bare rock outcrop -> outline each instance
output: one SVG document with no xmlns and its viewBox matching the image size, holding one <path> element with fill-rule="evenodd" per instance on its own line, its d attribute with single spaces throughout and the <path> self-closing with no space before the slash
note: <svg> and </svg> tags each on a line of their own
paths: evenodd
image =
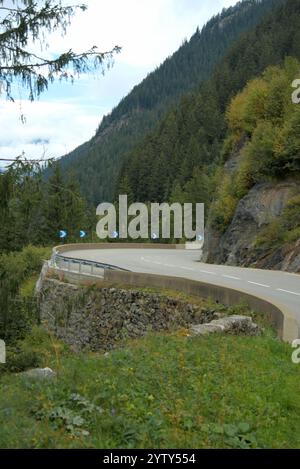
<svg viewBox="0 0 300 469">
<path fill-rule="evenodd" d="M 286 245 L 277 249 L 274 251 L 266 253 L 258 258 L 253 264 L 254 267 L 262 269 L 270 269 L 279 270 L 297 273 L 300 273 L 300 240 L 299 240 L 291 244 Z"/>
<path fill-rule="evenodd" d="M 281 268 L 289 271 L 296 272 L 300 270 L 300 254 L 298 245 L 292 246 L 288 249 L 280 250 L 270 254 L 264 263 L 262 259 L 266 253 L 262 253 L 254 248 L 254 243 L 260 231 L 273 220 L 281 215 L 289 199 L 294 195 L 299 192 L 299 184 L 293 181 L 286 181 L 278 183 L 264 183 L 255 185 L 244 198 L 240 200 L 231 223 L 224 234 L 217 233 L 211 226 L 207 227 L 202 260 L 204 262 L 229 265 L 255 265 L 258 261 L 260 267 L 275 268 Z"/>
</svg>

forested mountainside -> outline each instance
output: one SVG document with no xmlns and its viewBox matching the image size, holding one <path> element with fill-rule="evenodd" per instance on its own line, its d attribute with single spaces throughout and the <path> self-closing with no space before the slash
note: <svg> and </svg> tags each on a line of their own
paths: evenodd
<svg viewBox="0 0 300 469">
<path fill-rule="evenodd" d="M 210 76 L 215 65 L 221 60 L 237 38 L 255 26 L 265 14 L 283 2 L 283 0 L 245 0 L 215 16 L 201 30 L 197 30 L 189 42 L 185 41 L 178 51 L 170 57 L 157 69 L 145 78 L 143 82 L 132 90 L 109 115 L 104 118 L 97 131 L 95 137 L 61 159 L 60 164 L 64 172 L 68 172 L 71 168 L 79 181 L 82 193 L 90 202 L 97 204 L 105 199 L 112 200 L 124 155 L 134 148 L 148 132 L 154 129 L 158 122 L 172 106 L 176 104 L 182 95 L 196 87 Z"/>
<path fill-rule="evenodd" d="M 218 66 L 210 80 L 200 86 L 199 90 L 184 97 L 177 108 L 169 112 L 158 128 L 127 156 L 124 163 L 117 192 L 127 192 L 132 199 L 141 201 L 164 200 L 187 202 L 206 202 L 208 223 L 204 260 L 210 262 L 266 266 L 300 271 L 300 248 L 297 243 L 300 236 L 300 216 L 299 193 L 300 159 L 299 128 L 300 105 L 291 104 L 292 81 L 300 77 L 300 14 L 300 0 L 288 0 L 285 4 L 265 18 L 255 29 L 247 34 L 233 47 L 225 58 Z"/>
<path fill-rule="evenodd" d="M 201 200 L 208 203 L 216 186 L 217 166 L 222 162 L 224 147 L 223 142 L 226 135 L 226 119 L 225 110 L 232 97 L 246 85 L 247 81 L 262 73 L 267 66 L 282 63 L 287 55 L 300 57 L 300 0 L 288 0 L 285 4 L 265 18 L 256 28 L 242 37 L 218 66 L 211 79 L 202 84 L 198 90 L 183 97 L 179 106 L 170 111 L 153 133 L 148 135 L 133 151 L 126 155 L 122 169 L 117 193 L 126 191 L 136 201 L 157 201 L 177 199 Z"/>
</svg>

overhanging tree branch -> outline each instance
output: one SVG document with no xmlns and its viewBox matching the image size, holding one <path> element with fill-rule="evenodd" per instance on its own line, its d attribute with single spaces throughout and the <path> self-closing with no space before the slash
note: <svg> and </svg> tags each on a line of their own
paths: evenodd
<svg viewBox="0 0 300 469">
<path fill-rule="evenodd" d="M 13 82 L 20 81 L 29 91 L 29 99 L 33 100 L 48 88 L 48 84 L 57 79 L 69 79 L 74 80 L 74 76 L 100 69 L 104 72 L 104 65 L 110 66 L 114 55 L 122 50 L 117 45 L 108 51 L 102 52 L 95 46 L 85 52 L 77 53 L 72 50 L 62 53 L 54 59 L 41 56 L 27 49 L 31 43 L 40 42 L 41 50 L 46 49 L 45 38 L 46 33 L 50 33 L 59 29 L 64 35 L 72 17 L 78 9 L 84 11 L 88 8 L 84 5 L 62 6 L 61 1 L 44 0 L 41 6 L 33 0 L 19 0 L 15 7 L 5 6 L 6 0 L 0 0 L 0 11 L 7 12 L 6 16 L 0 20 L 0 81 L 7 97 L 13 100 L 12 91 Z"/>
</svg>

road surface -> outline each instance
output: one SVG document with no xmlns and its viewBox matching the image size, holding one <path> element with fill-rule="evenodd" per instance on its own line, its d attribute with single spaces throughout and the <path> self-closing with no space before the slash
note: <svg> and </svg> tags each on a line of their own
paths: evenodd
<svg viewBox="0 0 300 469">
<path fill-rule="evenodd" d="M 300 275 L 284 272 L 205 264 L 199 262 L 199 251 L 159 249 L 94 249 L 83 250 L 65 251 L 64 256 L 73 258 L 96 261 L 109 264 L 136 272 L 182 277 L 245 291 L 253 295 L 276 301 L 281 304 L 287 306 L 297 319 L 300 326 Z"/>
</svg>

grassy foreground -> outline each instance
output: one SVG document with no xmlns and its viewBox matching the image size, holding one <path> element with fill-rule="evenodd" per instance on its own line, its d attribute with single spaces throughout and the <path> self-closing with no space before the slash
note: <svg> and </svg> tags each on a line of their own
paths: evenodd
<svg viewBox="0 0 300 469">
<path fill-rule="evenodd" d="M 291 361 L 292 347 L 279 341 L 268 330 L 263 337 L 210 336 L 203 338 L 188 338 L 183 330 L 173 334 L 157 334 L 129 343 L 123 348 L 112 352 L 105 356 L 94 354 L 74 355 L 63 345 L 36 327 L 23 344 L 24 349 L 39 352 L 44 366 L 50 366 L 58 372 L 58 377 L 50 381 L 35 381 L 20 375 L 2 374 L 0 378 L 0 448 L 242 448 L 300 448 L 300 416 L 299 379 L 300 368 Z"/>
</svg>

